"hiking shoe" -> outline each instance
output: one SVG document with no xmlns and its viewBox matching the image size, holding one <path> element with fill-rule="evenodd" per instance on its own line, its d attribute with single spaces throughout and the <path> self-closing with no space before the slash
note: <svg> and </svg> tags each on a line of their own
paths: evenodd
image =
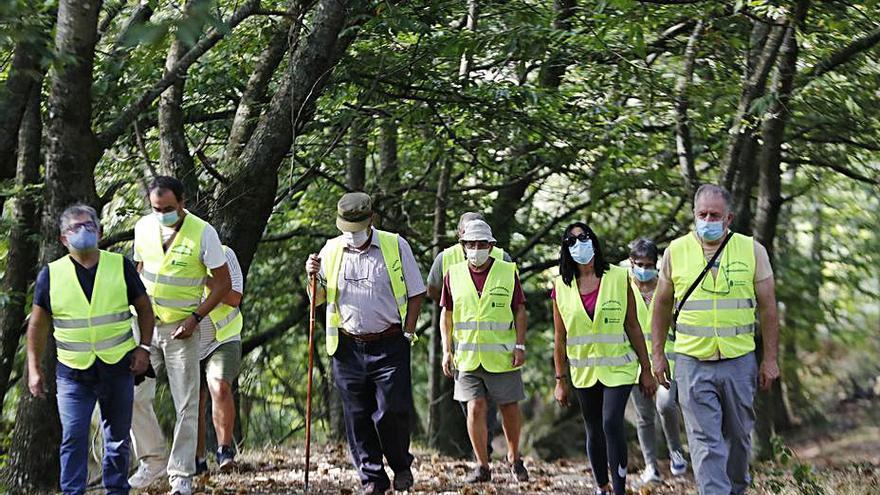
<svg viewBox="0 0 880 495">
<path fill-rule="evenodd" d="M 166 476 L 166 469 L 164 465 L 160 466 L 151 466 L 143 462 L 138 465 L 138 470 L 130 477 L 128 481 L 131 488 L 139 489 L 147 487 L 155 481 L 160 479 Z"/>
<path fill-rule="evenodd" d="M 228 472 L 232 470 L 236 467 L 235 460 L 235 454 L 230 446 L 222 445 L 217 449 L 216 456 L 218 465 L 221 472 Z"/>
<path fill-rule="evenodd" d="M 413 487 L 414 483 L 414 478 L 411 469 L 407 469 L 403 471 L 396 472 L 393 482 L 393 489 L 396 491 L 405 491 L 409 490 Z"/>
<path fill-rule="evenodd" d="M 196 470 L 195 475 L 197 476 L 202 474 L 208 472 L 208 466 L 207 461 L 206 459 L 202 459 L 196 458 Z"/>
<path fill-rule="evenodd" d="M 662 480 L 658 469 L 656 465 L 647 465 L 641 474 L 640 478 L 643 484 L 654 483 L 658 483 Z"/>
<path fill-rule="evenodd" d="M 191 478 L 177 477 L 179 478 L 174 478 L 171 482 L 171 495 L 192 495 L 193 491 L 192 486 L 192 482 Z"/>
<path fill-rule="evenodd" d="M 525 467 L 522 459 L 520 458 L 514 461 L 511 468 L 511 472 L 519 482 L 525 482 L 529 480 L 529 475 L 528 471 Z"/>
<path fill-rule="evenodd" d="M 472 484 L 477 483 L 482 483 L 491 481 L 491 469 L 487 466 L 477 466 L 474 470 L 466 479 L 466 483 Z"/>
<path fill-rule="evenodd" d="M 680 451 L 671 451 L 670 454 L 670 469 L 673 476 L 680 476 L 684 475 L 687 471 L 688 464 L 682 452 Z"/>
</svg>

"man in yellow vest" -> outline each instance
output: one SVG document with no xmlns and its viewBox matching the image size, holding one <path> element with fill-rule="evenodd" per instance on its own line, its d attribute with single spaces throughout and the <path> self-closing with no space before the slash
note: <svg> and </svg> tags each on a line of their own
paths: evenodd
<svg viewBox="0 0 880 495">
<path fill-rule="evenodd" d="M 56 377 L 58 410 L 62 426 L 62 442 L 60 447 L 61 489 L 64 494 L 84 494 L 87 486 L 88 468 L 89 428 L 96 401 L 100 406 L 104 439 L 103 484 L 108 494 L 126 494 L 130 491 L 127 479 L 130 447 L 128 434 L 131 422 L 134 375 L 145 373 L 149 364 L 149 346 L 138 346 L 132 335 L 130 305 L 136 309 L 140 324 L 142 341 L 149 342 L 152 334 L 153 312 L 145 290 L 132 263 L 120 255 L 97 249 L 101 232 L 96 210 L 86 205 L 74 205 L 64 211 L 60 219 L 61 241 L 70 253 L 41 269 L 37 278 L 33 305 L 27 329 L 28 383 L 30 392 L 36 397 L 46 397 L 40 360 L 46 345 L 48 330 L 52 325 L 57 349 Z"/>
<path fill-rule="evenodd" d="M 327 301 L 326 348 L 331 357 L 332 374 L 342 399 L 345 427 L 352 459 L 359 475 L 364 495 L 384 494 L 392 485 L 384 468 L 383 455 L 394 473 L 393 488 L 400 492 L 412 488 L 414 479 L 410 468 L 413 458 L 409 451 L 413 404 L 410 367 L 410 347 L 425 291 L 420 272 L 409 244 L 401 236 L 373 228 L 371 200 L 366 193 L 357 192 L 344 194 L 338 203 L 336 224 L 342 235 L 328 241 L 319 254 L 311 254 L 305 265 L 308 276 L 318 276 L 321 282 L 315 302 Z"/>
<path fill-rule="evenodd" d="M 150 296 L 156 319 L 151 351 L 152 364 L 155 370 L 165 367 L 177 416 L 167 470 L 173 494 L 188 495 L 192 493 L 192 477 L 196 471 L 196 458 L 199 402 L 199 370 L 198 337 L 192 338 L 201 321 L 217 308 L 230 291 L 231 283 L 225 255 L 215 229 L 206 222 L 184 209 L 183 185 L 179 180 L 166 176 L 157 176 L 148 187 L 152 213 L 140 219 L 135 226 L 134 247 L 138 270 Z M 140 464 L 138 472 L 129 480 L 133 487 L 143 487 L 164 473 L 146 461 L 162 457 L 163 446 L 158 441 L 162 434 L 149 402 L 138 400 L 145 407 L 137 407 L 132 432 Z M 213 280 L 210 295 L 203 297 L 209 273 Z M 150 452 L 140 448 L 145 444 L 151 446 Z"/>
<path fill-rule="evenodd" d="M 206 404 L 210 393 L 212 408 L 212 418 L 217 440 L 216 460 L 220 471 L 227 472 L 235 468 L 233 444 L 233 433 L 236 412 L 232 388 L 241 368 L 241 333 L 244 321 L 240 308 L 243 293 L 244 277 L 235 252 L 227 246 L 223 246 L 232 285 L 231 289 L 221 303 L 200 323 L 199 354 L 201 369 L 197 458 L 197 474 L 207 471 L 206 448 Z M 213 276 L 208 280 L 206 293 L 210 293 L 215 282 Z"/>
<path fill-rule="evenodd" d="M 496 244 L 490 226 L 482 220 L 474 220 L 467 223 L 461 238 L 467 261 L 453 265 L 446 274 L 441 301 L 441 334 L 443 338 L 443 371 L 446 376 L 455 378 L 454 399 L 468 404 L 467 427 L 478 466 L 467 479 L 468 483 L 489 482 L 491 478 L 487 446 L 486 410 L 488 397 L 492 398 L 501 411 L 503 427 L 508 447 L 507 455 L 512 473 L 518 481 L 528 481 L 528 473 L 519 454 L 519 441 L 521 418 L 518 401 L 526 399 L 520 369 L 525 361 L 525 337 L 527 322 L 524 293 L 520 284 L 515 264 L 492 258 L 489 254 Z"/>
<path fill-rule="evenodd" d="M 465 256 L 465 250 L 462 244 L 459 242 L 441 251 L 435 258 L 429 271 L 427 282 L 427 296 L 439 305 L 444 279 L 450 267 L 457 263 L 466 261 Z M 486 414 L 489 437 L 499 429 L 497 418 L 497 406 L 490 398 L 487 403 L 487 409 Z M 485 221 L 483 214 L 478 212 L 465 212 L 460 216 L 457 228 L 457 237 L 460 242 L 466 223 L 475 220 Z M 508 262 L 512 261 L 510 255 L 496 245 L 490 252 L 490 256 L 496 259 L 502 259 Z M 460 402 L 463 414 L 467 418 L 467 402 Z M 493 451 L 490 437 L 487 447 L 488 453 L 491 457 Z"/>
<path fill-rule="evenodd" d="M 756 383 L 766 390 L 779 375 L 777 360 L 778 340 L 778 323 L 773 275 L 766 249 L 750 237 L 728 232 L 733 217 L 730 193 L 717 185 L 703 185 L 697 190 L 694 200 L 695 231 L 673 241 L 664 254 L 655 300 L 655 309 L 652 320 L 653 352 L 653 368 L 659 382 L 669 388 L 669 366 L 664 350 L 674 306 L 681 309 L 675 326 L 676 381 L 683 410 L 695 477 L 702 495 L 743 494 L 750 482 L 748 468 L 750 449 L 750 436 L 755 417 L 753 406 Z M 759 367 L 754 352 L 756 326 L 760 327 L 763 343 L 763 356 Z M 704 277 L 700 276 L 729 235 L 729 239 Z"/>
</svg>

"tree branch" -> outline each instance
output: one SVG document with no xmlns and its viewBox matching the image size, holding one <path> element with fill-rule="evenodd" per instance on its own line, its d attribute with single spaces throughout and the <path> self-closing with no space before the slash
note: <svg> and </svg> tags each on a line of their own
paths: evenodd
<svg viewBox="0 0 880 495">
<path fill-rule="evenodd" d="M 810 70 L 805 73 L 804 80 L 809 81 L 819 77 L 833 70 L 849 61 L 859 54 L 872 48 L 880 41 L 880 27 L 878 27 L 868 33 L 864 36 L 853 41 L 849 44 L 835 52 L 825 59 L 814 65 Z"/>
<path fill-rule="evenodd" d="M 847 167 L 834 163 L 820 159 L 810 158 L 810 159 L 790 157 L 786 157 L 782 160 L 790 164 L 806 165 L 829 169 L 855 180 L 861 182 L 872 185 L 880 185 L 880 179 L 868 177 Z"/>
</svg>

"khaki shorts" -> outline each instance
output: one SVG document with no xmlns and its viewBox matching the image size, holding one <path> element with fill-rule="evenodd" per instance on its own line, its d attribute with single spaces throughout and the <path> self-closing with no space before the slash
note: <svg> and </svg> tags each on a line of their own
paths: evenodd
<svg viewBox="0 0 880 495">
<path fill-rule="evenodd" d="M 241 363 L 241 341 L 224 342 L 204 359 L 200 362 L 202 383 L 206 383 L 207 378 L 216 379 L 220 379 L 230 384 L 234 383 L 240 371 Z"/>
<path fill-rule="evenodd" d="M 524 387 L 520 370 L 497 373 L 489 372 L 479 366 L 476 370 L 468 371 L 456 371 L 454 390 L 454 400 L 465 402 L 484 397 L 490 397 L 497 405 L 503 405 L 520 401 L 525 399 Z"/>
</svg>

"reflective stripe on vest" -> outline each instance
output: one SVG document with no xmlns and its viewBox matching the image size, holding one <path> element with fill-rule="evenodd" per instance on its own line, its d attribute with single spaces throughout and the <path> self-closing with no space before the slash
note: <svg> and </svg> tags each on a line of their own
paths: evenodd
<svg viewBox="0 0 880 495">
<path fill-rule="evenodd" d="M 215 342 L 223 342 L 242 332 L 244 320 L 240 308 L 231 306 L 221 302 L 209 313 L 209 317 L 215 329 Z M 210 289 L 205 285 L 204 299 L 207 299 L 210 293 Z M 224 253 L 228 253 L 230 248 L 223 246 Z"/>
<path fill-rule="evenodd" d="M 699 359 L 709 359 L 714 357 L 733 358 L 747 354 L 755 349 L 754 335 L 756 319 L 754 281 L 756 264 L 754 239 L 735 233 L 722 252 L 716 273 L 708 273 L 685 302 L 677 320 L 675 352 Z M 702 246 L 693 232 L 671 242 L 669 249 L 669 257 L 674 293 L 679 297 L 684 294 L 705 266 L 706 260 Z"/>
<path fill-rule="evenodd" d="M 136 347 L 131 328 L 131 313 L 129 309 L 127 288 L 125 280 L 123 256 L 100 250 L 91 299 L 87 299 L 79 282 L 73 260 L 66 256 L 49 264 L 49 294 L 52 310 L 52 322 L 59 363 L 75 369 L 87 369 L 98 359 L 109 364 L 117 363 L 132 349 Z"/>
<path fill-rule="evenodd" d="M 202 236 L 208 224 L 188 211 L 180 227 L 167 251 L 163 249 L 161 226 L 152 214 L 141 218 L 135 226 L 135 249 L 143 263 L 141 278 L 151 299 L 156 317 L 163 323 L 169 323 L 186 319 L 201 303 L 208 272 L 200 257 Z"/>
<path fill-rule="evenodd" d="M 648 354 L 651 355 L 653 351 L 653 341 L 651 328 L 654 309 L 654 299 L 652 295 L 650 304 L 646 304 L 645 300 L 641 292 L 635 279 L 629 271 L 631 286 L 636 304 L 638 318 L 646 343 Z M 674 347 L 671 332 L 668 332 L 664 346 L 664 350 L 667 356 L 673 351 Z M 669 374 L 670 378 L 674 377 L 674 373 L 675 365 L 674 360 L 667 357 L 669 364 Z"/>
<path fill-rule="evenodd" d="M 455 244 L 444 249 L 441 260 L 442 274 L 445 277 L 448 272 L 449 268 L 455 264 L 466 261 L 464 251 L 461 244 Z M 504 251 L 500 248 L 494 245 L 490 253 L 490 257 L 500 260 L 504 260 Z"/>
<path fill-rule="evenodd" d="M 566 352 L 571 369 L 572 384 L 578 388 L 590 387 L 598 381 L 607 386 L 629 385 L 637 382 L 638 372 L 638 363 L 624 329 L 627 306 L 628 270 L 612 265 L 602 276 L 593 320 L 588 316 L 582 301 L 576 279 L 568 286 L 559 275 L 555 280 L 555 302 L 566 330 Z"/>
<path fill-rule="evenodd" d="M 341 318 L 338 309 L 338 279 L 340 272 L 345 245 L 341 237 L 328 241 L 328 255 L 324 265 L 327 283 L 326 290 L 327 305 L 325 331 L 325 346 L 328 354 L 333 356 L 338 346 L 338 337 Z M 399 235 L 377 229 L 373 229 L 373 234 L 378 237 L 378 242 L 388 274 L 394 299 L 397 306 L 401 324 L 405 323 L 408 299 L 408 295 L 405 280 L 403 274 L 399 246 Z"/>
<path fill-rule="evenodd" d="M 473 281 L 468 263 L 457 263 L 449 269 L 449 285 L 452 302 L 453 338 L 456 350 L 454 357 L 456 368 L 461 371 L 472 371 L 480 367 L 489 372 L 496 373 L 511 371 L 515 369 L 512 365 L 512 355 L 516 341 L 511 304 L 515 287 L 516 266 L 512 263 L 494 258 L 489 269 L 483 289 L 479 295 Z"/>
</svg>

